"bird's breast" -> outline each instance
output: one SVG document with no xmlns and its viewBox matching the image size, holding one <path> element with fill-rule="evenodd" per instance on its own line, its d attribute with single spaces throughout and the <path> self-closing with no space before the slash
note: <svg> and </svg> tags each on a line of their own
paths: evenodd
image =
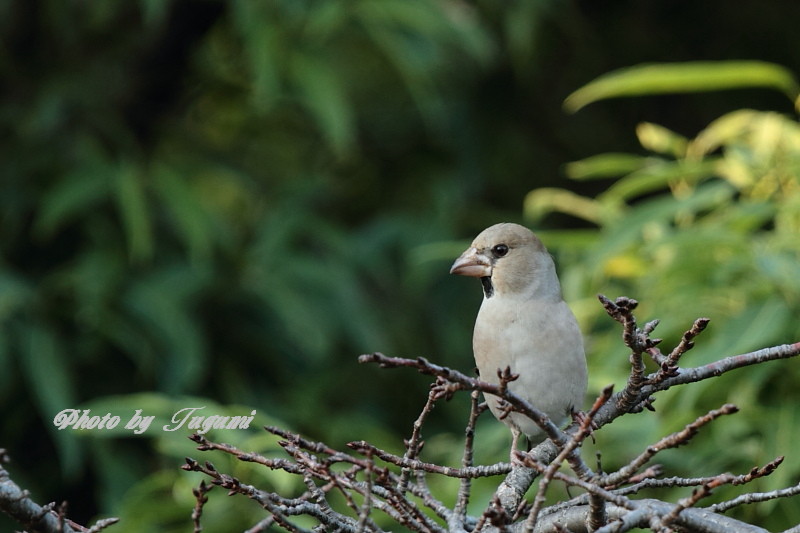
<svg viewBox="0 0 800 533">
<path fill-rule="evenodd" d="M 476 320 L 473 339 L 473 345 L 476 361 L 481 372 L 485 374 L 485 369 L 494 373 L 498 367 L 511 366 L 515 372 L 519 372 L 533 363 L 543 351 L 547 351 L 552 339 L 563 329 L 558 323 L 557 318 L 547 313 L 547 306 L 543 303 L 505 298 L 496 295 L 492 298 L 484 300 Z"/>
<path fill-rule="evenodd" d="M 519 378 L 509 384 L 509 388 L 551 416 L 562 413 L 572 405 L 580 405 L 586 385 L 586 366 L 581 332 L 571 311 L 563 300 L 525 300 L 501 298 L 497 294 L 494 298 L 484 300 L 476 321 L 473 339 L 475 360 L 482 380 L 495 384 L 499 382 L 498 371 L 509 367 Z"/>
</svg>

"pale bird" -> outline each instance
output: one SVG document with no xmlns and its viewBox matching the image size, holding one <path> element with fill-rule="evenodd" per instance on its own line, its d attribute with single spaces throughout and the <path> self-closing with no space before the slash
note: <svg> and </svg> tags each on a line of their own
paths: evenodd
<svg viewBox="0 0 800 533">
<path fill-rule="evenodd" d="M 560 424 L 582 406 L 587 385 L 587 370 L 582 335 L 574 315 L 563 299 L 553 260 L 538 237 L 526 227 L 511 223 L 501 223 L 487 228 L 477 236 L 470 246 L 452 265 L 450 273 L 481 278 L 484 296 L 475 324 L 473 338 L 474 357 L 481 379 L 494 384 L 499 384 L 498 370 L 508 368 L 520 377 L 508 385 L 510 390 L 544 413 L 556 424 Z M 539 443 L 547 436 L 529 417 L 513 411 L 504 419 L 496 396 L 486 394 L 485 398 L 492 413 L 510 428 L 513 436 L 511 453 L 513 457 L 521 433 L 527 436 L 529 446 Z"/>
</svg>

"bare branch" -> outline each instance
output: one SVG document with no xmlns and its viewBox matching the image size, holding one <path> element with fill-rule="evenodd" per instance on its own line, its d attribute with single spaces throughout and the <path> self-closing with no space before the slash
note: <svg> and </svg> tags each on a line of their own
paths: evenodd
<svg viewBox="0 0 800 533">
<path fill-rule="evenodd" d="M 118 522 L 119 518 L 108 518 L 98 521 L 92 528 L 87 528 L 66 518 L 66 503 L 57 506 L 54 502 L 41 506 L 32 500 L 28 491 L 20 488 L 11 478 L 9 473 L 2 465 L 11 461 L 5 449 L 0 448 L 0 511 L 4 512 L 27 529 L 39 533 L 94 533 Z"/>
<path fill-rule="evenodd" d="M 409 470 L 433 473 L 455 478 L 466 479 L 504 475 L 511 471 L 511 465 L 507 463 L 498 463 L 491 465 L 474 467 L 454 468 L 425 462 L 395 455 L 380 449 L 365 441 L 354 441 L 346 444 L 352 449 L 360 453 L 369 453 L 382 460 Z"/>
<path fill-rule="evenodd" d="M 609 315 L 623 326 L 623 342 L 631 351 L 629 358 L 631 370 L 626 386 L 616 398 L 617 409 L 626 412 L 638 405 L 639 392 L 645 381 L 645 368 L 642 355 L 651 346 L 647 341 L 650 337 L 638 328 L 633 312 L 639 303 L 635 300 L 623 297 L 618 298 L 613 302 L 602 295 L 597 295 Z M 648 329 L 652 331 L 656 326 L 651 322 Z"/>
<path fill-rule="evenodd" d="M 195 506 L 192 512 L 191 516 L 194 528 L 194 533 L 200 533 L 203 529 L 200 522 L 204 505 L 208 502 L 208 498 L 206 495 L 209 491 L 213 489 L 213 486 L 206 485 L 204 480 L 202 480 L 199 486 L 192 491 L 196 501 Z"/>
<path fill-rule="evenodd" d="M 738 355 L 726 357 L 717 361 L 700 367 L 679 369 L 674 377 L 669 378 L 656 384 L 644 385 L 638 395 L 638 402 L 643 401 L 656 392 L 666 390 L 674 386 L 692 383 L 719 376 L 730 371 L 752 365 L 770 361 L 800 356 L 800 342 L 792 344 L 787 344 Z M 610 402 L 601 409 L 596 418 L 596 422 L 600 427 L 626 413 L 616 408 L 616 402 Z"/>
<path fill-rule="evenodd" d="M 278 428 L 266 428 L 281 438 L 279 443 L 289 458 L 268 458 L 194 436 L 200 451 L 218 451 L 299 477 L 305 488 L 294 498 L 260 490 L 217 470 L 210 464 L 187 459 L 186 469 L 202 472 L 232 494 L 242 494 L 259 502 L 270 515 L 260 530 L 273 524 L 290 531 L 305 531 L 292 521 L 301 514 L 319 521 L 318 529 L 349 532 L 380 531 L 371 513 L 379 511 L 410 531 L 465 533 L 471 531 L 522 533 L 594 531 L 603 533 L 644 527 L 656 531 L 689 530 L 704 533 L 731 532 L 764 533 L 763 529 L 718 514 L 735 506 L 799 494 L 800 485 L 779 491 L 747 494 L 703 509 L 697 505 L 721 484 L 742 485 L 773 473 L 784 458 L 780 457 L 741 476 L 727 473 L 695 478 L 663 477 L 663 467 L 647 464 L 662 450 L 686 444 L 706 425 L 723 415 L 736 413 L 736 407 L 728 403 L 699 417 L 681 430 L 658 440 L 613 473 L 594 472 L 580 457 L 580 448 L 591 433 L 625 414 L 649 409 L 656 393 L 680 385 L 708 379 L 743 366 L 800 355 L 800 342 L 729 357 L 695 368 L 679 368 L 682 356 L 693 347 L 696 337 L 707 327 L 708 319 L 698 318 L 666 356 L 656 347 L 661 340 L 650 338 L 659 321 L 653 320 L 639 328 L 633 312 L 638 302 L 628 298 L 611 299 L 599 297 L 609 315 L 622 325 L 622 341 L 630 351 L 631 369 L 624 388 L 615 395 L 608 386 L 589 410 L 565 430 L 560 430 L 543 414 L 508 390 L 508 384 L 517 377 L 510 368 L 498 369 L 499 384 L 490 384 L 420 358 L 408 360 L 375 353 L 360 356 L 358 361 L 377 363 L 384 368 L 410 368 L 435 377 L 426 401 L 414 424 L 402 456 L 361 440 L 347 444 L 355 456 Z M 474 465 L 474 438 L 476 419 L 488 407 L 479 401 L 481 392 L 499 397 L 503 412 L 517 411 L 532 419 L 550 438 L 528 452 L 514 455 L 520 462 Z M 436 401 L 453 397 L 458 391 L 470 391 L 470 412 L 466 427 L 460 467 L 424 461 L 422 432 Z M 483 512 L 476 516 L 467 516 L 474 478 L 505 475 Z M 692 494 L 676 503 L 637 497 L 642 489 L 692 487 Z M 434 495 L 437 484 L 427 485 L 434 475 L 458 479 L 458 491 L 451 509 Z M 547 491 L 555 479 L 586 492 L 568 500 L 545 506 Z M 537 476 L 541 480 L 530 504 L 523 497 Z M 645 354 L 655 361 L 659 369 L 648 375 L 644 363 Z M 198 521 L 203 502 L 199 496 L 197 507 Z M 573 474 L 562 468 L 566 462 Z"/>
<path fill-rule="evenodd" d="M 473 467 L 474 440 L 475 428 L 478 416 L 488 408 L 486 404 L 479 401 L 479 391 L 472 391 L 470 394 L 470 413 L 465 432 L 465 439 L 464 450 L 462 458 L 462 469 L 469 469 Z M 448 524 L 451 530 L 455 526 L 462 527 L 466 519 L 466 512 L 470 497 L 471 487 L 471 482 L 470 478 L 466 477 L 461 480 L 453 515 L 458 522 L 455 524 Z"/>
<path fill-rule="evenodd" d="M 584 415 L 578 430 L 573 433 L 571 438 L 547 467 L 540 481 L 534 503 L 526 521 L 526 532 L 532 532 L 537 522 L 538 515 L 545 500 L 545 494 L 554 474 L 569 456 L 582 444 L 586 437 L 590 434 L 594 417 L 599 409 L 609 401 L 614 387 L 608 385 L 602 392 L 593 405 L 589 412 Z M 589 470 L 587 468 L 582 472 L 577 472 L 579 476 Z M 582 462 L 581 458 L 576 456 L 575 461 Z"/>
<path fill-rule="evenodd" d="M 601 485 L 607 487 L 614 487 L 630 481 L 631 477 L 654 456 L 659 452 L 667 449 L 677 447 L 688 442 L 692 437 L 696 435 L 700 428 L 721 416 L 737 412 L 738 408 L 731 404 L 725 404 L 719 409 L 711 411 L 685 426 L 683 430 L 674 433 L 663 438 L 656 443 L 647 447 L 645 451 L 615 473 L 601 477 L 596 481 Z"/>
<path fill-rule="evenodd" d="M 383 368 L 391 368 L 404 367 L 415 368 L 422 373 L 441 377 L 465 390 L 475 390 L 495 395 L 509 403 L 515 411 L 523 414 L 535 422 L 548 436 L 551 440 L 559 444 L 566 442 L 568 438 L 546 415 L 512 392 L 508 390 L 506 386 L 507 382 L 514 379 L 513 374 L 501 373 L 501 383 L 497 385 L 469 377 L 457 371 L 431 363 L 426 358 L 408 359 L 390 357 L 378 352 L 361 355 L 358 359 L 360 363 L 377 363 Z"/>
<path fill-rule="evenodd" d="M 734 479 L 732 475 L 726 473 L 717 476 L 708 482 L 703 484 L 700 488 L 695 489 L 690 497 L 680 500 L 670 512 L 658 519 L 654 516 L 651 522 L 653 529 L 657 531 L 669 528 L 671 524 L 677 522 L 681 513 L 687 509 L 694 506 L 702 499 L 709 496 L 714 489 L 722 485 L 730 483 Z"/>
<path fill-rule="evenodd" d="M 706 329 L 710 319 L 706 318 L 697 318 L 691 328 L 684 333 L 679 343 L 668 356 L 663 356 L 656 347 L 652 347 L 647 350 L 660 367 L 659 372 L 649 381 L 652 383 L 660 382 L 667 378 L 674 376 L 678 370 L 678 363 L 682 355 L 694 347 L 694 343 L 693 339 Z"/>
<path fill-rule="evenodd" d="M 433 408 L 436 401 L 442 394 L 445 385 L 443 378 L 437 378 L 436 384 L 432 385 L 426 402 L 421 413 L 414 422 L 411 438 L 405 441 L 406 449 L 404 460 L 415 460 L 424 445 L 421 436 L 421 428 Z M 398 489 L 402 492 L 406 492 L 409 479 L 413 469 L 407 467 L 403 467 L 398 485 Z"/>
<path fill-rule="evenodd" d="M 800 484 L 791 487 L 767 492 L 757 493 L 752 493 L 744 494 L 730 500 L 711 505 L 707 509 L 713 512 L 723 512 L 740 505 L 747 504 L 758 503 L 774 499 L 783 498 L 793 496 L 800 494 Z"/>
</svg>

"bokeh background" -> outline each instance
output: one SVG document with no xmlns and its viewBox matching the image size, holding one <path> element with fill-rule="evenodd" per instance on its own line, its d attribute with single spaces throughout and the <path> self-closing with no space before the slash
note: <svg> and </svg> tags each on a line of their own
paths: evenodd
<svg viewBox="0 0 800 533">
<path fill-rule="evenodd" d="M 163 432 L 160 427 L 177 409 L 206 405 L 206 414 L 258 414 L 251 431 L 212 432 L 214 438 L 275 455 L 275 441 L 257 427 L 276 424 L 337 447 L 361 438 L 398 453 L 425 398 L 429 380 L 415 373 L 359 366 L 357 355 L 372 351 L 430 359 L 469 373 L 471 327 L 482 294 L 476 282 L 447 275 L 449 265 L 479 230 L 498 221 L 520 221 L 540 233 L 556 259 L 566 294 L 586 334 L 592 394 L 608 383 L 623 384 L 628 360 L 617 329 L 594 298 L 597 293 L 638 298 L 640 320 L 662 319 L 657 332 L 669 349 L 698 316 L 713 320 L 683 364 L 691 365 L 800 338 L 800 130 L 795 102 L 800 65 L 800 3 L 769 0 L 721 1 L 246 0 L 11 0 L 0 3 L 0 153 L 0 444 L 12 456 L 11 475 L 40 502 L 68 500 L 71 517 L 83 523 L 97 516 L 122 516 L 114 531 L 188 531 L 197 476 L 178 469 L 188 454 L 271 490 L 300 491 L 291 479 L 195 452 L 187 431 Z M 621 465 L 647 444 L 725 402 L 735 402 L 743 412 L 717 422 L 686 447 L 661 456 L 669 475 L 701 476 L 729 470 L 739 474 L 785 453 L 785 466 L 753 489 L 772 490 L 800 479 L 800 369 L 791 360 L 766 364 L 658 396 L 656 413 L 629 416 L 596 434 L 606 470 Z M 456 464 L 469 398 L 459 396 L 437 408 L 426 429 L 425 459 Z M 642 63 L 712 61 L 700 70 L 668 72 L 674 90 L 647 89 L 640 72 L 611 80 L 609 94 L 588 86 L 581 109 L 564 107 L 567 96 L 608 72 Z M 159 417 L 147 432 L 57 430 L 51 420 L 65 407 L 119 415 L 125 422 L 136 409 Z M 210 531 L 242 530 L 262 516 L 255 503 L 213 492 L 204 518 Z M 736 516 L 775 530 L 800 522 L 800 505 L 772 502 L 736 510 Z M 478 430 L 478 461 L 504 460 L 509 438 L 503 426 L 485 417 Z M 477 484 L 476 509 L 484 505 L 495 481 Z M 727 68 L 714 92 L 707 75 Z M 627 87 L 640 96 L 609 99 Z"/>
</svg>

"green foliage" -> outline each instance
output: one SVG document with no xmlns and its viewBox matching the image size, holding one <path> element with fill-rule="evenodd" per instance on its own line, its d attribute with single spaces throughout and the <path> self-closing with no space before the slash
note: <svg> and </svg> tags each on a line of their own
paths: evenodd
<svg viewBox="0 0 800 533">
<path fill-rule="evenodd" d="M 443 349 L 446 358 L 466 353 L 469 323 L 446 313 L 449 286 L 439 287 L 450 258 L 422 261 L 417 250 L 452 238 L 459 210 L 459 181 L 442 163 L 449 157 L 413 148 L 431 134 L 450 149 L 451 107 L 461 107 L 494 51 L 488 33 L 473 10 L 433 2 L 218 2 L 64 3 L 45 0 L 37 9 L 11 5 L 3 21 L 5 97 L 0 112 L 4 127 L 15 131 L 14 143 L 4 143 L 0 236 L 0 398 L 9 408 L 1 439 L 34 496 L 47 500 L 69 499 L 72 516 L 81 521 L 98 512 L 124 515 L 121 531 L 187 530 L 191 505 L 180 463 L 194 448 L 184 437 L 152 431 L 142 439 L 115 432 L 102 436 L 55 430 L 51 420 L 61 409 L 95 407 L 113 413 L 153 405 L 139 394 L 154 390 L 174 408 L 189 395 L 214 398 L 214 405 L 245 404 L 297 430 L 338 442 L 365 437 L 382 444 L 399 440 L 396 429 L 412 418 L 427 385 L 409 378 L 383 382 L 354 361 L 361 352 L 419 353 Z"/>
<path fill-rule="evenodd" d="M 796 101 L 800 111 L 800 86 L 791 71 L 780 66 L 760 61 L 698 61 L 670 64 L 640 65 L 622 69 L 604 75 L 572 93 L 565 101 L 564 106 L 569 112 L 575 112 L 590 103 L 609 98 L 658 94 L 677 92 L 681 93 L 755 87 L 771 88 L 784 92 L 791 100 Z"/>
<path fill-rule="evenodd" d="M 121 416 L 122 422 L 116 428 L 106 431 L 88 431 L 67 433 L 71 438 L 86 441 L 92 456 L 100 466 L 95 488 L 104 506 L 115 509 L 121 520 L 120 529 L 127 531 L 164 531 L 179 530 L 187 525 L 186 509 L 194 507 L 192 488 L 200 483 L 199 476 L 185 473 L 175 466 L 181 464 L 191 446 L 186 447 L 187 437 L 194 431 L 187 428 L 187 423 L 173 431 L 162 430 L 164 426 L 175 428 L 184 415 L 180 411 L 189 408 L 200 408 L 193 415 L 248 416 L 254 408 L 240 405 L 221 405 L 206 398 L 145 393 L 118 396 L 108 396 L 83 404 L 81 409 L 90 409 L 93 414 L 111 412 Z M 263 426 L 285 423 L 259 412 L 251 422 L 248 430 L 210 430 L 207 434 L 211 439 L 222 434 L 227 443 L 238 448 L 268 454 L 276 448 L 275 439 L 264 432 Z M 205 510 L 204 525 L 228 530 L 234 522 L 244 529 L 260 519 L 258 509 L 242 501 L 222 506 L 212 505 Z M 256 483 L 276 489 L 287 490 L 288 479 L 279 473 L 267 476 L 263 469 L 224 457 L 216 457 L 214 463 Z M 134 437 L 149 440 L 152 457 L 133 446 L 120 446 L 118 439 L 132 436 L 132 431 L 123 427 L 135 411 L 147 416 L 155 416 L 147 431 Z M 130 462 L 141 464 L 154 462 L 160 467 L 145 474 L 130 469 Z"/>
<path fill-rule="evenodd" d="M 636 314 L 642 321 L 662 318 L 658 331 L 668 350 L 697 316 L 712 317 L 712 326 L 696 341 L 697 347 L 682 358 L 682 366 L 698 366 L 729 356 L 800 339 L 800 250 L 797 237 L 800 233 L 800 126 L 796 118 L 765 111 L 735 110 L 715 120 L 691 139 L 655 124 L 643 123 L 637 129 L 638 140 L 648 155 L 610 154 L 596 156 L 567 165 L 567 175 L 578 181 L 621 176 L 593 199 L 558 189 L 531 190 L 525 201 L 526 214 L 535 221 L 557 210 L 585 220 L 596 227 L 577 237 L 568 232 L 551 232 L 547 239 L 565 259 L 562 274 L 568 298 L 580 298 L 576 307 L 590 330 L 589 353 L 603 358 L 592 362 L 591 381 L 596 389 L 619 379 L 626 358 L 610 356 L 619 351 L 618 331 L 608 331 L 608 319 L 588 294 L 632 294 L 643 303 Z M 776 363 L 672 391 L 656 402 L 660 424 L 636 429 L 641 434 L 635 439 L 617 423 L 607 430 L 611 445 L 598 435 L 606 464 L 621 464 L 636 451 L 624 442 L 649 443 L 668 430 L 676 430 L 707 410 L 729 401 L 743 408 L 736 421 L 724 420 L 714 425 L 713 435 L 698 438 L 690 454 L 681 455 L 669 466 L 686 475 L 703 475 L 708 467 L 742 472 L 784 454 L 792 455 L 792 445 L 782 449 L 777 444 L 800 440 L 800 429 L 779 390 L 797 388 L 800 378 L 792 363 Z M 645 71 L 661 82 L 660 91 L 740 87 L 744 80 L 736 78 L 721 86 L 719 72 L 709 67 L 706 74 L 692 68 L 693 79 L 684 85 L 686 71 L 674 66 L 635 68 L 603 79 L 605 93 L 596 92 L 594 98 L 654 92 L 654 85 L 641 79 Z M 779 473 L 763 481 L 761 491 L 789 486 L 800 472 L 800 461 L 790 459 Z M 754 523 L 763 524 L 765 509 L 745 509 L 738 512 Z M 789 524 L 800 519 L 792 503 L 766 505 L 781 508 Z M 796 87 L 797 81 L 782 69 L 786 83 Z M 577 92 L 594 90 L 595 81 Z M 731 452 L 720 454 L 721 445 Z"/>
</svg>

